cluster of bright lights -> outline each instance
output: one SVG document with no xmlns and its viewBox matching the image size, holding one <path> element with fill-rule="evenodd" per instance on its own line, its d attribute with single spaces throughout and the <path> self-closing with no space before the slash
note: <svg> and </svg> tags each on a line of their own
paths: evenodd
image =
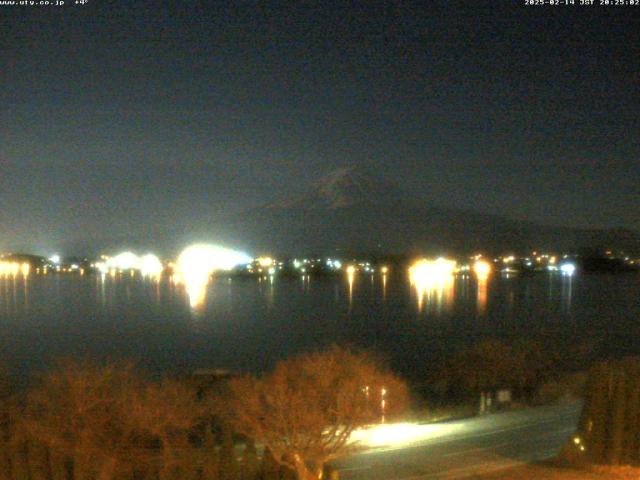
<svg viewBox="0 0 640 480">
<path fill-rule="evenodd" d="M 352 275 L 358 272 L 361 272 L 373 274 L 375 272 L 375 268 L 371 264 L 370 262 L 358 262 L 360 263 L 351 264 L 346 267 L 345 270 L 347 274 Z M 388 272 L 388 267 L 382 267 L 383 271 L 382 273 L 384 274 Z"/>
<path fill-rule="evenodd" d="M 122 271 L 139 271 L 145 276 L 159 276 L 162 272 L 164 268 L 159 258 L 153 254 L 147 254 L 139 256 L 129 251 L 125 251 L 113 257 L 103 257 L 103 261 L 95 263 L 95 267 L 102 273 Z"/>
<path fill-rule="evenodd" d="M 236 266 L 243 265 L 247 272 L 254 274 L 262 274 L 266 273 L 272 278 L 278 271 L 283 269 L 283 262 L 269 256 L 263 256 L 253 259 L 249 264 L 244 260 Z"/>
<path fill-rule="evenodd" d="M 311 259 L 305 258 L 301 260 L 295 259 L 293 261 L 293 267 L 297 270 L 304 274 L 306 273 L 308 269 L 314 266 L 314 263 L 313 259 Z M 317 260 L 320 261 L 320 259 Z"/>
<path fill-rule="evenodd" d="M 303 273 L 315 271 L 323 269 L 323 267 L 330 270 L 338 271 L 343 268 L 343 262 L 337 259 L 327 258 L 323 260 L 322 258 L 311 258 L 297 259 L 297 258 L 292 261 L 293 268 Z"/>
<path fill-rule="evenodd" d="M 5 261 L 0 261 L 0 275 L 6 276 L 7 275 L 15 276 L 19 274 L 25 276 L 29 275 L 31 267 L 29 263 L 24 263 Z"/>
<path fill-rule="evenodd" d="M 416 262 L 410 267 L 409 271 L 411 284 L 416 290 L 419 310 L 421 310 L 425 299 L 429 302 L 432 295 L 434 293 L 436 303 L 440 304 L 450 298 L 453 288 L 453 275 L 456 270 L 456 261 L 443 258 L 439 258 L 435 260 L 423 259 Z"/>
<path fill-rule="evenodd" d="M 327 266 L 332 269 L 339 270 L 342 268 L 342 262 L 339 260 L 333 260 L 329 258 L 326 261 Z"/>
<path fill-rule="evenodd" d="M 486 261 L 478 259 L 474 264 L 473 269 L 478 279 L 482 280 L 488 278 L 488 277 L 492 270 L 492 267 L 490 263 Z"/>
<path fill-rule="evenodd" d="M 243 253 L 215 245 L 201 244 L 198 244 L 187 247 L 179 256 L 177 262 L 177 268 L 180 273 L 184 275 L 209 275 L 217 270 L 229 271 L 238 265 L 246 264 L 252 261 L 251 257 Z"/>
<path fill-rule="evenodd" d="M 422 259 L 414 263 L 409 269 L 410 277 L 413 283 L 420 283 L 424 281 L 436 280 L 450 277 L 455 272 L 457 263 L 456 261 L 440 257 L 435 260 Z"/>
<path fill-rule="evenodd" d="M 536 251 L 532 251 L 531 256 L 522 257 L 518 257 L 511 255 L 500 257 L 494 259 L 495 262 L 501 261 L 506 265 L 501 271 L 505 273 L 517 272 L 519 263 L 523 266 L 537 270 L 546 268 L 546 270 L 551 272 L 559 270 L 558 265 L 558 258 L 556 255 L 548 253 L 540 253 Z M 564 254 L 563 258 L 567 258 L 569 256 Z M 516 264 L 514 269 L 511 264 Z"/>
<path fill-rule="evenodd" d="M 109 268 L 113 268 L 121 270 L 129 270 L 138 269 L 140 261 L 140 258 L 135 254 L 131 252 L 127 251 L 128 252 L 123 252 L 107 260 L 107 265 Z"/>
<path fill-rule="evenodd" d="M 369 262 L 362 262 L 358 263 L 358 269 L 363 271 L 367 273 L 372 273 L 374 272 L 374 268 L 372 266 Z"/>
<path fill-rule="evenodd" d="M 162 273 L 163 269 L 162 263 L 158 257 L 152 254 L 145 254 L 140 259 L 139 265 L 142 275 L 147 276 L 158 276 Z"/>
<path fill-rule="evenodd" d="M 560 265 L 560 270 L 563 275 L 571 276 L 575 273 L 576 269 L 576 268 L 575 264 L 571 263 L 564 263 Z"/>
<path fill-rule="evenodd" d="M 525 260 L 530 262 L 534 259 L 537 264 L 555 265 L 558 258 L 554 255 L 549 254 L 539 253 L 536 251 L 532 251 L 532 258 L 526 258 Z"/>
<path fill-rule="evenodd" d="M 260 257 L 255 260 L 261 267 L 267 268 L 273 266 L 275 262 L 274 259 L 268 256 L 262 256 L 264 257 Z"/>
</svg>

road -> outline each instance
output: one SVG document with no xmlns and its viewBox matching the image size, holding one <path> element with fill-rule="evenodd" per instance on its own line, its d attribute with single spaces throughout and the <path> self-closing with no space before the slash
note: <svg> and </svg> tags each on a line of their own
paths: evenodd
<svg viewBox="0 0 640 480">
<path fill-rule="evenodd" d="M 387 426 L 363 436 L 371 447 L 336 464 L 342 480 L 389 480 L 456 479 L 503 469 L 548 458 L 554 456 L 575 429 L 580 411 L 580 404 L 542 407 L 497 414 L 438 424 Z"/>
</svg>

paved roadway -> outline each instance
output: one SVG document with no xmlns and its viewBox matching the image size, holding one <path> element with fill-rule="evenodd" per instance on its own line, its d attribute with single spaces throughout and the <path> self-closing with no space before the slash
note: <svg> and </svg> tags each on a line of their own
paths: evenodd
<svg viewBox="0 0 640 480">
<path fill-rule="evenodd" d="M 542 407 L 484 416 L 458 421 L 427 425 L 388 426 L 386 430 L 381 430 L 368 442 L 374 446 L 335 465 L 340 469 L 340 478 L 344 480 L 392 480 L 457 479 L 537 461 L 554 456 L 575 429 L 580 410 L 580 404 Z"/>
</svg>

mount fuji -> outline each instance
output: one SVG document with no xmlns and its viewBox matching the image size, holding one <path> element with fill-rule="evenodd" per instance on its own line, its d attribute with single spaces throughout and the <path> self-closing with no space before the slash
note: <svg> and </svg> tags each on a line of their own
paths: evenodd
<svg viewBox="0 0 640 480">
<path fill-rule="evenodd" d="M 327 255 L 391 254 L 422 255 L 522 252 L 534 249 L 554 251 L 576 251 L 583 247 L 623 250 L 631 254 L 640 253 L 640 234 L 626 229 L 604 230 L 548 226 L 469 210 L 442 207 L 408 193 L 395 183 L 357 168 L 346 167 L 335 170 L 309 185 L 304 193 L 287 197 L 283 200 L 246 210 L 240 214 L 211 216 L 204 212 L 191 227 L 168 229 L 160 225 L 149 227 L 144 235 L 136 234 L 117 237 L 92 237 L 75 243 L 69 251 L 113 251 L 117 248 L 154 248 L 169 255 L 174 254 L 179 246 L 198 241 L 217 243 L 256 254 L 268 254 L 292 256 L 312 254 Z"/>
<path fill-rule="evenodd" d="M 335 170 L 309 186 L 305 193 L 253 209 L 215 226 L 215 231 L 227 233 L 229 242 L 238 242 L 252 251 L 297 255 L 312 253 L 399 253 L 404 254 L 461 252 L 459 253 L 522 251 L 530 249 L 573 250 L 583 247 L 603 246 L 631 250 L 640 250 L 640 234 L 626 230 L 588 230 L 540 225 L 532 222 L 511 219 L 500 216 L 438 206 L 404 192 L 397 184 L 358 169 L 348 167 Z"/>
</svg>

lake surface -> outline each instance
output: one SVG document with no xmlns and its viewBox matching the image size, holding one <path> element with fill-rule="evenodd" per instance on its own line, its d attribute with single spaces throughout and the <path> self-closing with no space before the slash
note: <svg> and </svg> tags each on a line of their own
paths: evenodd
<svg viewBox="0 0 640 480">
<path fill-rule="evenodd" d="M 259 371 L 292 354 L 337 342 L 368 347 L 387 354 L 396 368 L 408 375 L 420 375 L 434 359 L 481 338 L 548 338 L 571 342 L 595 341 L 600 354 L 640 353 L 640 275 L 576 275 L 569 277 L 548 274 L 507 278 L 494 274 L 481 286 L 474 277 L 457 277 L 448 284 L 417 292 L 404 275 L 381 275 L 357 274 L 350 283 L 347 277 L 262 278 L 213 278 L 200 305 L 193 305 L 183 286 L 165 277 L 159 281 L 128 275 L 39 275 L 0 277 L 0 362 L 19 375 L 37 372 L 61 357 L 133 358 L 152 371 L 177 373 L 206 368 Z"/>
</svg>

